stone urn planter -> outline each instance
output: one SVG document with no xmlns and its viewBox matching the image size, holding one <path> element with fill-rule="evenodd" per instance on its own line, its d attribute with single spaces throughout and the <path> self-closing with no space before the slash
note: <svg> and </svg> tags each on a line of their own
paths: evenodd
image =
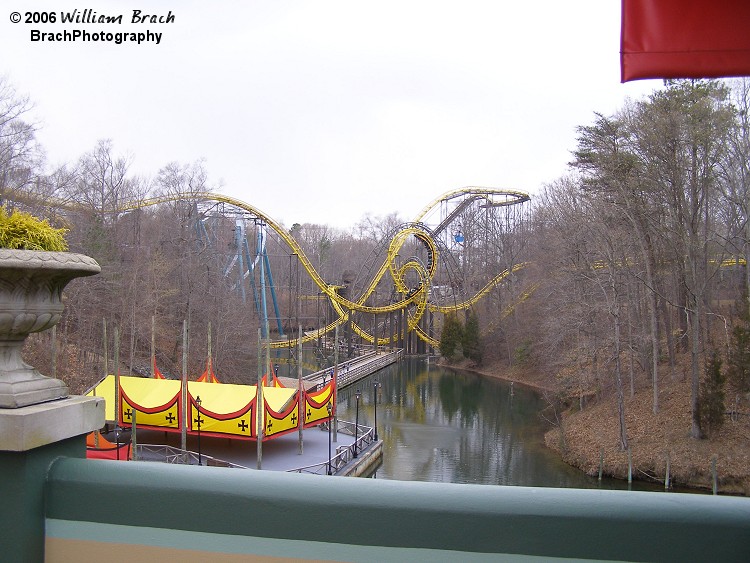
<svg viewBox="0 0 750 563">
<path fill-rule="evenodd" d="M 45 376 L 22 360 L 21 352 L 25 340 L 30 333 L 44 331 L 59 323 L 63 311 L 62 292 L 66 285 L 75 278 L 97 274 L 102 270 L 94 259 L 84 255 L 74 253 L 0 249 L 0 408 L 16 408 L 68 397 L 68 388 L 62 381 Z"/>
</svg>

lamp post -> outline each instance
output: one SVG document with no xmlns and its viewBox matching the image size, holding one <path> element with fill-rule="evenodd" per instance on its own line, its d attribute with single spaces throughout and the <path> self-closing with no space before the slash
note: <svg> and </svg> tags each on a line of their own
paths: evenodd
<svg viewBox="0 0 750 563">
<path fill-rule="evenodd" d="M 331 438 L 332 414 L 332 406 L 330 400 L 326 406 L 329 418 L 328 425 L 328 469 L 327 474 L 332 476 L 331 457 Z"/>
<path fill-rule="evenodd" d="M 199 465 L 202 465 L 201 442 L 201 422 L 202 422 L 200 410 L 201 404 L 201 400 L 199 396 L 197 396 L 195 401 L 197 405 L 198 412 L 197 417 L 194 421 L 197 423 L 198 437 L 198 457 Z"/>
<path fill-rule="evenodd" d="M 356 399 L 355 432 L 355 436 L 353 453 L 353 457 L 357 459 L 358 453 L 358 449 L 357 445 L 358 437 L 358 420 L 359 404 L 361 393 L 359 389 L 357 389 L 355 395 Z"/>
<path fill-rule="evenodd" d="M 378 390 L 380 386 L 379 382 L 376 380 L 374 383 L 374 438 L 376 442 L 378 440 L 377 419 L 377 412 L 378 394 Z"/>
</svg>

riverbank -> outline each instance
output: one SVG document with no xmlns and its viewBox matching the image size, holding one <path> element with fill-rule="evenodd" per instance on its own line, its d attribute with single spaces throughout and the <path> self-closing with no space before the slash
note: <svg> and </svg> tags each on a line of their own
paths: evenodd
<svg viewBox="0 0 750 563">
<path fill-rule="evenodd" d="M 750 496 L 750 415 L 739 416 L 736 420 L 727 419 L 722 429 L 709 439 L 696 440 L 690 437 L 690 387 L 686 381 L 665 379 L 661 384 L 659 414 L 652 413 L 652 391 L 649 385 L 637 390 L 633 397 L 627 396 L 625 400 L 625 418 L 632 463 L 633 479 L 663 483 L 669 462 L 670 483 L 674 486 L 711 490 L 714 459 L 718 480 L 718 489 L 720 493 Z M 570 408 L 561 414 L 561 424 L 545 433 L 545 445 L 558 453 L 565 462 L 593 476 L 598 475 L 601 462 L 603 475 L 623 479 L 628 477 L 628 453 L 619 448 L 617 404 L 613 396 L 589 403 L 585 409 Z M 540 374 L 529 369 L 509 368 L 500 361 L 477 366 L 467 360 L 444 366 L 464 370 L 530 387 L 542 393 L 554 392 L 548 381 Z"/>
<path fill-rule="evenodd" d="M 714 462 L 719 493 L 750 495 L 750 416 L 741 416 L 736 420 L 727 419 L 722 428 L 709 439 L 695 439 L 690 436 L 691 425 L 690 386 L 684 381 L 663 381 L 661 385 L 659 413 L 652 412 L 652 389 L 644 387 L 625 399 L 625 418 L 634 479 L 664 482 L 668 464 L 672 485 L 711 490 Z M 597 475 L 602 454 L 604 474 L 627 480 L 628 470 L 628 453 L 619 448 L 617 404 L 613 396 L 588 406 L 583 411 L 567 412 L 561 427 L 548 432 L 545 437 L 545 445 L 557 451 L 565 461 L 591 475 Z"/>
<path fill-rule="evenodd" d="M 554 390 L 545 377 L 536 370 L 517 367 L 509 367 L 503 362 L 495 362 L 485 363 L 478 365 L 471 361 L 466 359 L 452 363 L 448 363 L 441 359 L 438 363 L 441 367 L 471 372 L 524 386 L 542 393 L 547 392 L 552 393 Z"/>
</svg>

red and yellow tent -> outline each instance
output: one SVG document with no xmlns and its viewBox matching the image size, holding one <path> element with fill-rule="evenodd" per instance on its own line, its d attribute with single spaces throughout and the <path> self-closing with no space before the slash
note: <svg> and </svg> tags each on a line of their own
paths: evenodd
<svg viewBox="0 0 750 563">
<path fill-rule="evenodd" d="M 257 385 L 222 384 L 210 376 L 208 370 L 200 380 L 187 382 L 186 395 L 183 391 L 182 381 L 174 380 L 121 376 L 117 378 L 113 375 L 107 376 L 86 394 L 105 398 L 106 419 L 123 427 L 130 427 L 135 413 L 138 428 L 181 432 L 184 426 L 189 434 L 197 434 L 199 423 L 201 435 L 256 440 L 259 434 L 257 426 Z M 263 407 L 262 411 L 263 439 L 270 439 L 299 429 L 301 419 L 304 427 L 315 426 L 330 419 L 335 413 L 335 379 L 318 391 L 302 391 L 301 401 L 299 388 L 284 387 L 273 374 L 270 387 L 262 383 Z M 187 420 L 183 421 L 183 401 L 187 407 Z M 327 407 L 329 403 L 332 408 L 330 416 Z"/>
</svg>

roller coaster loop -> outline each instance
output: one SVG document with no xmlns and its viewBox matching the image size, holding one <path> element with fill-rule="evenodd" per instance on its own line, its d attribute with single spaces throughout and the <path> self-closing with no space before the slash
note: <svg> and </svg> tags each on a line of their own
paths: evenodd
<svg viewBox="0 0 750 563">
<path fill-rule="evenodd" d="M 520 263 L 496 275 L 482 288 L 472 296 L 458 303 L 443 305 L 430 301 L 431 281 L 437 269 L 439 250 L 434 233 L 421 221 L 435 208 L 442 203 L 459 197 L 472 201 L 483 201 L 482 207 L 494 207 L 515 205 L 529 200 L 529 196 L 523 193 L 485 188 L 468 187 L 448 192 L 424 208 L 413 222 L 402 225 L 389 244 L 386 258 L 361 296 L 355 300 L 350 300 L 339 293 L 340 286 L 327 283 L 316 270 L 298 242 L 288 233 L 286 229 L 256 207 L 230 196 L 209 192 L 178 193 L 126 203 L 118 207 L 118 213 L 175 201 L 216 202 L 228 204 L 244 210 L 256 216 L 275 232 L 289 247 L 292 254 L 297 256 L 303 268 L 331 303 L 338 317 L 328 325 L 307 333 L 302 342 L 316 339 L 349 320 L 353 312 L 383 315 L 403 310 L 407 311 L 406 332 L 414 331 L 420 338 L 436 348 L 439 344 L 419 326 L 419 322 L 426 310 L 442 313 L 451 313 L 471 307 L 510 275 L 522 269 L 526 264 Z M 394 302 L 379 306 L 365 304 L 386 273 L 390 274 L 398 298 Z M 398 265 L 396 256 L 409 238 L 414 237 L 425 249 L 428 257 L 426 263 L 413 257 Z M 352 330 L 367 342 L 374 343 L 376 337 L 352 321 Z M 296 340 L 272 341 L 271 346 L 275 348 L 283 348 L 296 345 Z M 377 338 L 377 345 L 388 345 L 397 335 Z M 415 278 L 420 281 L 410 286 L 407 280 Z M 443 221 L 438 230 L 443 229 L 447 222 Z"/>
</svg>

